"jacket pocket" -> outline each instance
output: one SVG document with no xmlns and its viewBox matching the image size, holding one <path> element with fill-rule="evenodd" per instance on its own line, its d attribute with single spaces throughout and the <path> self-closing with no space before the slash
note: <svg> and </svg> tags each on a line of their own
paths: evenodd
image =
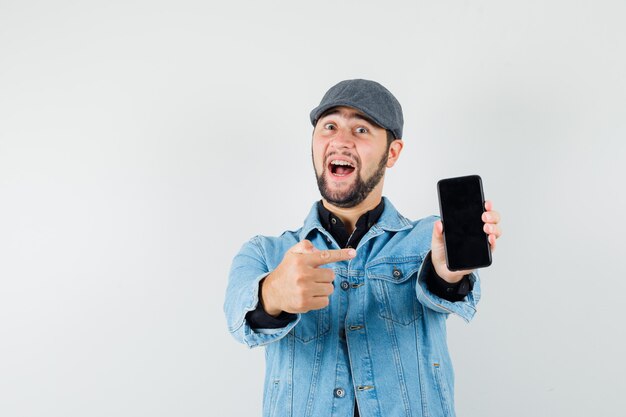
<svg viewBox="0 0 626 417">
<path fill-rule="evenodd" d="M 292 331 L 296 339 L 304 343 L 307 343 L 324 335 L 330 330 L 329 307 L 325 307 L 324 309 L 310 311 L 301 315 L 301 319 Z"/>
<path fill-rule="evenodd" d="M 379 305 L 379 315 L 383 318 L 404 325 L 410 324 L 416 320 L 418 314 L 416 290 L 417 273 L 421 264 L 422 256 L 409 256 L 407 257 L 388 257 L 372 261 L 366 267 L 366 275 L 371 281 L 374 293 Z"/>
<path fill-rule="evenodd" d="M 280 381 L 278 380 L 272 380 L 268 382 L 269 386 L 268 386 L 266 391 L 266 395 L 264 399 L 264 407 L 263 416 L 266 417 L 272 417 L 275 415 L 276 407 L 276 400 L 278 392 Z"/>
<path fill-rule="evenodd" d="M 439 396 L 441 403 L 443 414 L 444 417 L 453 417 L 454 415 L 452 404 L 452 399 L 450 393 L 450 389 L 442 371 L 440 364 L 436 362 L 437 363 L 433 363 L 433 369 L 435 380 L 436 386 Z"/>
</svg>

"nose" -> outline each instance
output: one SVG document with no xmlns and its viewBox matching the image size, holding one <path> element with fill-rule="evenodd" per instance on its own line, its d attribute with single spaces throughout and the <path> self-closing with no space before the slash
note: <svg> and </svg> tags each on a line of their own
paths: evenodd
<svg viewBox="0 0 626 417">
<path fill-rule="evenodd" d="M 354 145 L 354 143 L 351 136 L 351 132 L 344 129 L 339 129 L 336 134 L 332 137 L 330 142 L 333 147 L 338 149 L 343 148 L 352 148 Z"/>
</svg>

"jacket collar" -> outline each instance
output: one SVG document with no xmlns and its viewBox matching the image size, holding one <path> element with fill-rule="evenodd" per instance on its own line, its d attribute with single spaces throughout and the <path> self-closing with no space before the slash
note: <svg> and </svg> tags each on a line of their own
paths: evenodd
<svg viewBox="0 0 626 417">
<path fill-rule="evenodd" d="M 370 231 L 379 234 L 383 231 L 391 231 L 395 232 L 412 228 L 413 226 L 410 221 L 400 214 L 386 197 L 381 197 L 384 201 L 384 209 L 377 223 L 373 225 Z M 312 231 L 316 229 L 325 234 L 328 234 L 320 221 L 317 208 L 317 203 L 314 203 L 308 215 L 305 220 L 299 236 L 300 241 L 307 238 Z"/>
</svg>

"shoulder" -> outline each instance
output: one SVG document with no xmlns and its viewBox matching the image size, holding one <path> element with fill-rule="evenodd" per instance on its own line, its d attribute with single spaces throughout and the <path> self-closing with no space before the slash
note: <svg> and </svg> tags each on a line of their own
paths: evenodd
<svg viewBox="0 0 626 417">
<path fill-rule="evenodd" d="M 441 218 L 435 215 L 431 215 L 417 220 L 409 220 L 412 225 L 412 233 L 421 233 L 426 232 L 431 233 L 435 222 Z"/>
<path fill-rule="evenodd" d="M 410 224 L 410 226 L 399 232 L 397 237 L 402 239 L 403 244 L 413 247 L 424 247 L 427 251 L 430 247 L 430 246 L 434 224 L 440 217 L 434 215 L 415 220 L 407 220 Z"/>
<path fill-rule="evenodd" d="M 255 235 L 244 245 L 250 245 L 255 246 L 257 250 L 264 254 L 269 254 L 277 252 L 283 252 L 292 246 L 299 242 L 299 237 L 301 230 L 301 228 L 293 230 L 287 230 L 277 236 L 265 235 Z"/>
</svg>

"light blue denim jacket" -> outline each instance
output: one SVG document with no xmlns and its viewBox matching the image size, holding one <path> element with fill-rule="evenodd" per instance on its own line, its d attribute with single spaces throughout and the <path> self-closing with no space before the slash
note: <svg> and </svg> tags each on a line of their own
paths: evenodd
<svg viewBox="0 0 626 417">
<path fill-rule="evenodd" d="M 263 417 L 352 417 L 355 397 L 362 417 L 422 416 L 427 417 L 454 416 L 454 376 L 446 340 L 446 317 L 453 312 L 469 322 L 474 315 L 480 296 L 480 287 L 477 274 L 472 274 L 473 290 L 460 302 L 450 302 L 431 293 L 425 285 L 424 261 L 429 255 L 433 225 L 437 218 L 433 216 L 417 221 L 409 221 L 398 212 L 385 197 L 384 212 L 358 244 L 356 258 L 324 266 L 335 270 L 335 289 L 326 308 L 297 315 L 297 319 L 280 329 L 252 329 L 245 319 L 246 313 L 257 307 L 259 282 L 278 266 L 287 250 L 301 240 L 309 239 L 317 249 L 339 249 L 338 245 L 321 224 L 315 203 L 301 229 L 285 232 L 279 237 L 256 236 L 244 245 L 233 260 L 224 307 L 229 331 L 239 341 L 250 347 L 265 346 L 266 368 L 263 407 Z"/>
</svg>

